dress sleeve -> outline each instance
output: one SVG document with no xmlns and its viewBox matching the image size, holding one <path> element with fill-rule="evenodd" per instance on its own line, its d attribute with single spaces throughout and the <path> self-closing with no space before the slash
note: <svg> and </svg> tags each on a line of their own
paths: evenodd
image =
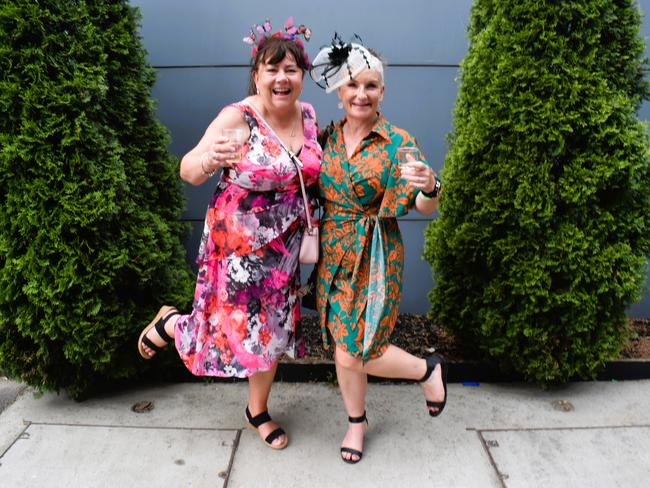
<svg viewBox="0 0 650 488">
<path fill-rule="evenodd" d="M 419 190 L 409 186 L 401 177 L 396 156 L 396 148 L 402 146 L 409 146 L 418 148 L 420 156 L 420 160 L 426 162 L 423 154 L 413 137 L 403 131 L 402 134 L 398 134 L 392 142 L 386 149 L 390 164 L 389 169 L 389 174 L 385 192 L 381 207 L 379 213 L 379 217 L 399 217 L 407 214 L 414 205 Z"/>
</svg>

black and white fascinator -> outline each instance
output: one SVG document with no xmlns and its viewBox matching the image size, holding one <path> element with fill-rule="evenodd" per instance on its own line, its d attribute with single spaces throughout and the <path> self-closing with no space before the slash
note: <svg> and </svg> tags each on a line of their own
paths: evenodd
<svg viewBox="0 0 650 488">
<path fill-rule="evenodd" d="M 368 51 L 361 43 L 361 39 L 356 35 L 352 38 L 360 41 L 357 43 L 353 42 L 345 43 L 336 32 L 330 45 L 322 48 L 314 59 L 310 73 L 313 80 L 328 93 L 343 85 L 367 68 L 379 72 L 383 84 L 383 64 L 379 59 Z"/>
</svg>

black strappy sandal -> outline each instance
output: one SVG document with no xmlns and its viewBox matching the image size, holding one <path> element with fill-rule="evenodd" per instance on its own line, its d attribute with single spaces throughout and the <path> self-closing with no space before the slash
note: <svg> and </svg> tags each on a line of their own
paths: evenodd
<svg viewBox="0 0 650 488">
<path fill-rule="evenodd" d="M 447 372 L 448 370 L 447 363 L 443 357 L 438 355 L 433 355 L 426 358 L 427 371 L 424 376 L 420 381 L 420 383 L 424 383 L 429 379 L 435 368 L 439 363 L 441 368 L 441 374 L 445 395 L 443 402 L 437 402 L 426 400 L 427 407 L 439 408 L 436 412 L 429 411 L 430 416 L 435 417 L 439 416 L 441 414 L 445 407 L 447 399 Z"/>
<path fill-rule="evenodd" d="M 164 349 L 167 344 L 174 339 L 165 332 L 165 325 L 170 318 L 181 314 L 173 307 L 163 305 L 151 323 L 144 328 L 139 337 L 138 342 L 138 350 L 140 354 L 144 359 L 148 360 L 155 356 L 155 354 L 147 355 L 144 349 L 145 345 L 157 353 Z M 164 342 L 166 343 L 162 346 L 158 346 L 151 341 L 146 335 L 153 327 Z"/>
<path fill-rule="evenodd" d="M 358 459 L 347 459 L 341 456 L 341 459 L 345 462 L 349 464 L 355 464 L 359 462 L 362 458 L 363 452 L 352 448 L 346 447 L 341 447 L 340 449 L 341 455 L 344 453 L 348 453 L 355 456 L 358 456 Z M 348 417 L 348 421 L 351 423 L 361 423 L 365 421 L 368 425 L 368 421 L 366 416 L 366 412 L 364 411 L 363 415 L 358 417 Z"/>
<path fill-rule="evenodd" d="M 273 449 L 280 450 L 285 448 L 288 444 L 288 437 L 282 428 L 279 427 L 273 431 L 263 440 L 264 444 Z M 272 420 L 267 410 L 253 417 L 252 416 L 247 405 L 245 413 L 249 428 L 257 432 L 259 426 Z M 284 442 L 278 445 L 273 445 L 272 442 L 284 434 Z"/>
</svg>

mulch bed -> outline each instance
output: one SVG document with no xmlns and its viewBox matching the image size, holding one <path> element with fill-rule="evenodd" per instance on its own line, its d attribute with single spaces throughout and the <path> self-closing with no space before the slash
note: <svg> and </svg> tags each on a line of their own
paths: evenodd
<svg viewBox="0 0 650 488">
<path fill-rule="evenodd" d="M 650 359 L 650 319 L 646 318 L 630 318 L 629 322 L 631 330 L 631 335 L 629 343 L 623 349 L 621 352 L 621 358 L 636 359 Z"/>
<path fill-rule="evenodd" d="M 391 343 L 419 357 L 424 357 L 435 351 L 443 355 L 452 362 L 476 359 L 469 348 L 464 346 L 452 335 L 439 325 L 432 324 L 426 316 L 414 314 L 400 314 L 395 328 L 391 338 Z M 650 318 L 629 318 L 631 333 L 630 340 L 621 352 L 620 357 L 624 359 L 650 359 Z M 321 332 L 315 315 L 302 315 L 302 327 L 305 338 L 306 353 L 305 360 L 332 360 L 331 351 L 325 351 L 322 346 Z"/>
</svg>

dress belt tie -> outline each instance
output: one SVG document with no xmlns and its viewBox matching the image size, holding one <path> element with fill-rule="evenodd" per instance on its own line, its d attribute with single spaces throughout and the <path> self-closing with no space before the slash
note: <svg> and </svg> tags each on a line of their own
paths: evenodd
<svg viewBox="0 0 650 488">
<path fill-rule="evenodd" d="M 372 235 L 370 245 L 370 256 L 367 303 L 366 302 L 365 323 L 362 359 L 364 363 L 369 359 L 369 353 L 381 319 L 383 311 L 386 307 L 386 284 L 387 280 L 386 273 L 386 265 L 382 232 L 382 224 L 384 219 L 380 219 L 378 215 L 359 214 L 354 216 L 349 214 L 340 216 L 323 216 L 322 221 L 354 222 L 357 228 L 357 235 L 364 233 L 368 235 L 369 228 L 372 224 Z M 357 248 L 357 254 L 363 252 L 363 248 Z M 356 297 L 357 291 L 353 284 L 353 292 Z M 353 318 L 357 321 L 357 313 L 353 313 Z M 357 246 L 361 243 L 357 240 Z"/>
</svg>

